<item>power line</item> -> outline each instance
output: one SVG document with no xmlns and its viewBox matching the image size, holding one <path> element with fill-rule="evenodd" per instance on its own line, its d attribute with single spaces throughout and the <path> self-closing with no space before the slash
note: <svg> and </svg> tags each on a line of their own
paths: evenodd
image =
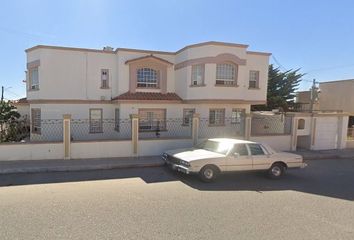
<svg viewBox="0 0 354 240">
<path fill-rule="evenodd" d="M 273 54 L 271 55 L 273 60 L 274 60 L 277 65 L 285 71 L 288 71 L 276 58 Z"/>
</svg>

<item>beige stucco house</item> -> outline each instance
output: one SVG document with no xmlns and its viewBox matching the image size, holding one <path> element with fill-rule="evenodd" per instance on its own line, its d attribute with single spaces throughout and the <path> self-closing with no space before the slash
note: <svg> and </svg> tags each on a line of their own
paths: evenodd
<svg viewBox="0 0 354 240">
<path fill-rule="evenodd" d="M 354 116 L 354 79 L 347 80 L 342 80 L 326 82 L 322 82 L 319 84 L 320 92 L 319 106 L 321 110 L 339 110 L 350 113 Z"/>
<path fill-rule="evenodd" d="M 239 124 L 239 130 L 238 134 L 242 135 L 243 125 L 241 119 L 244 113 L 250 113 L 250 106 L 254 104 L 265 104 L 268 76 L 269 53 L 248 51 L 248 45 L 218 42 L 206 42 L 187 46 L 175 52 L 152 51 L 147 50 L 105 47 L 101 50 L 40 45 L 27 49 L 27 100 L 30 106 L 31 124 L 31 139 L 45 134 L 45 130 L 43 120 L 57 120 L 62 119 L 64 114 L 70 114 L 73 120 L 87 120 L 88 127 L 79 131 L 89 134 L 93 138 L 99 138 L 105 134 L 105 120 L 112 124 L 114 129 L 121 134 L 120 127 L 121 121 L 129 118 L 131 114 L 139 114 L 139 127 L 142 132 L 155 131 L 157 128 L 167 133 L 169 130 L 168 119 L 181 119 L 179 125 L 188 127 L 192 113 L 199 113 L 201 119 L 207 119 L 209 128 L 224 126 L 229 118 L 231 124 Z"/>
</svg>

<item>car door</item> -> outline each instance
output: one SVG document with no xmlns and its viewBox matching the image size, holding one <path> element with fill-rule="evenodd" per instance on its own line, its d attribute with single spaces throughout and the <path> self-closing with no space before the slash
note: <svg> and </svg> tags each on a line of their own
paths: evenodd
<svg viewBox="0 0 354 240">
<path fill-rule="evenodd" d="M 252 170 L 252 158 L 249 153 L 249 151 L 246 145 L 247 144 L 235 144 L 233 148 L 227 158 L 227 171 L 237 171 L 248 170 Z"/>
<path fill-rule="evenodd" d="M 267 155 L 267 152 L 261 144 L 253 143 L 252 144 L 248 144 L 249 150 L 251 154 L 253 169 L 256 170 L 268 169 L 270 165 L 271 161 L 271 160 L 268 153 Z"/>
</svg>

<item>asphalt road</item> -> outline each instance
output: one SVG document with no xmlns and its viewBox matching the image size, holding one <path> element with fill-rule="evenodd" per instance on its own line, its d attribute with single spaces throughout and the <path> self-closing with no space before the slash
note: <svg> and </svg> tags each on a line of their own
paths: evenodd
<svg viewBox="0 0 354 240">
<path fill-rule="evenodd" d="M 206 184 L 191 176 L 186 176 L 172 172 L 164 168 L 153 168 L 63 173 L 0 175 L 0 239 L 37 239 L 170 239 L 335 239 L 354 239 L 354 160 L 319 160 L 309 162 L 309 168 L 289 171 L 286 177 L 280 180 L 270 180 L 264 177 L 262 173 L 241 173 L 223 176 L 216 183 Z"/>
</svg>

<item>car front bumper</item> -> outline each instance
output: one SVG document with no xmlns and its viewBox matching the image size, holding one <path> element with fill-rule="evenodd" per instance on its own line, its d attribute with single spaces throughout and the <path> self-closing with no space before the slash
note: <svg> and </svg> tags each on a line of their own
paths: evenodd
<svg viewBox="0 0 354 240">
<path fill-rule="evenodd" d="M 190 174 L 191 173 L 189 169 L 187 167 L 180 165 L 179 165 L 166 161 L 167 166 L 173 170 L 187 174 Z"/>
<path fill-rule="evenodd" d="M 300 168 L 304 168 L 308 166 L 308 164 L 304 163 L 302 163 L 300 167 Z"/>
<path fill-rule="evenodd" d="M 183 165 L 174 163 L 174 162 L 169 161 L 168 157 L 167 155 L 163 155 L 162 158 L 167 166 L 173 170 L 187 174 L 190 174 L 191 172 L 189 168 Z"/>
</svg>

